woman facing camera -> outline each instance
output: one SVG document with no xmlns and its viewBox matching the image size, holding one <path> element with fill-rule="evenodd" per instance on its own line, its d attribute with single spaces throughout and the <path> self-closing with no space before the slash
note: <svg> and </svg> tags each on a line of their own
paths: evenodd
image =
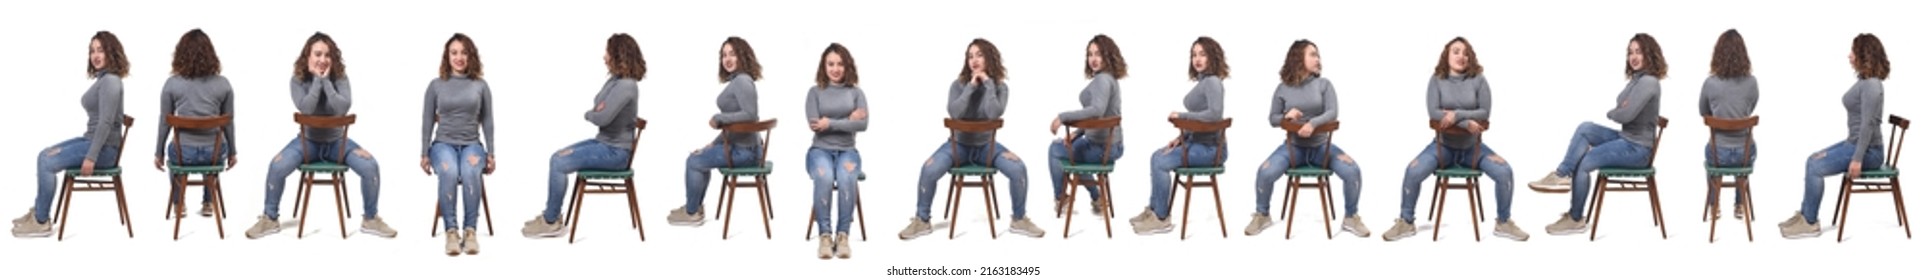
<svg viewBox="0 0 1926 280">
<path fill-rule="evenodd" d="M 846 259 L 851 256 L 848 233 L 854 218 L 855 199 L 858 193 L 857 178 L 862 171 L 862 158 L 856 147 L 856 135 L 868 129 L 868 105 L 864 92 L 858 86 L 858 74 L 856 64 L 848 49 L 841 44 L 831 43 L 822 54 L 814 86 L 809 89 L 805 98 L 805 112 L 809 127 L 814 133 L 813 141 L 806 155 L 806 170 L 814 183 L 813 196 L 814 219 L 820 235 L 818 257 L 825 260 L 833 256 Z M 833 230 L 830 222 L 833 215 L 835 222 Z M 831 212 L 832 201 L 837 211 Z"/>
<path fill-rule="evenodd" d="M 1640 32 L 1630 39 L 1626 49 L 1624 73 L 1629 82 L 1614 100 L 1615 106 L 1605 114 L 1611 120 L 1620 124 L 1620 130 L 1589 122 L 1581 123 L 1574 132 L 1562 161 L 1555 170 L 1541 179 L 1531 183 L 1531 187 L 1539 191 L 1553 191 L 1570 188 L 1570 210 L 1545 228 L 1548 234 L 1565 235 L 1584 233 L 1590 228 L 1586 223 L 1585 209 L 1592 182 L 1589 173 L 1604 168 L 1648 168 L 1656 140 L 1657 123 L 1660 116 L 1660 80 L 1666 77 L 1668 67 L 1659 45 L 1653 37 Z"/>
<path fill-rule="evenodd" d="M 422 154 L 421 167 L 425 172 L 438 176 L 438 194 L 440 211 L 447 237 L 444 253 L 453 256 L 464 252 L 471 255 L 480 253 L 476 228 L 478 224 L 482 175 L 493 171 L 495 164 L 493 155 L 495 151 L 492 93 L 486 81 L 482 80 L 482 66 L 477 49 L 471 37 L 457 32 L 445 43 L 439 78 L 431 80 L 424 98 L 422 117 Z M 462 212 L 456 212 L 457 197 L 461 198 Z M 460 223 L 456 219 L 456 213 L 463 214 Z"/>
</svg>

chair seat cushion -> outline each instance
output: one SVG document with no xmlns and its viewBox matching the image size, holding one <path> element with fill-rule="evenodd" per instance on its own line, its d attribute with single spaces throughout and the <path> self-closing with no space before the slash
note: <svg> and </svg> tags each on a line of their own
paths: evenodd
<svg viewBox="0 0 1926 280">
<path fill-rule="evenodd" d="M 1482 176 L 1482 171 L 1480 170 L 1462 167 L 1451 167 L 1434 171 L 1434 176 L 1449 178 L 1476 178 Z"/>
<path fill-rule="evenodd" d="M 719 172 L 725 175 L 734 175 L 738 176 L 753 175 L 767 175 L 771 173 L 773 165 L 773 162 L 765 161 L 761 166 L 748 166 L 730 167 L 718 168 Z"/>
<path fill-rule="evenodd" d="M 964 166 L 960 166 L 949 169 L 949 173 L 953 175 L 974 176 L 992 175 L 996 174 L 997 170 L 986 166 L 976 165 L 966 165 Z"/>
<path fill-rule="evenodd" d="M 331 162 L 327 162 L 319 162 L 299 165 L 298 169 L 303 172 L 315 172 L 322 173 L 343 172 L 349 168 L 345 165 Z"/>
<path fill-rule="evenodd" d="M 1753 167 L 1721 167 L 1707 164 L 1705 167 L 1707 174 L 1711 176 L 1743 176 L 1750 175 L 1753 171 Z"/>
<path fill-rule="evenodd" d="M 1183 167 L 1175 169 L 1174 172 L 1178 175 L 1216 175 L 1223 174 L 1226 168 L 1219 166 L 1213 167 Z"/>
<path fill-rule="evenodd" d="M 1286 174 L 1290 176 L 1300 177 L 1313 176 L 1328 176 L 1334 173 L 1332 170 L 1313 166 L 1302 166 L 1289 169 L 1286 170 Z"/>
<path fill-rule="evenodd" d="M 1638 177 L 1653 176 L 1655 173 L 1655 169 L 1649 168 L 1602 168 L 1598 170 L 1600 176 L 1609 178 L 1616 177 L 1620 178 L 1625 177 Z"/>
<path fill-rule="evenodd" d="M 1899 176 L 1899 171 L 1895 168 L 1886 168 L 1888 169 L 1872 170 L 1865 170 L 1861 172 L 1861 176 L 1857 179 L 1879 179 L 1894 178 Z"/>
<path fill-rule="evenodd" d="M 1072 163 L 1066 160 L 1060 160 L 1059 162 L 1065 172 L 1072 174 L 1085 175 L 1107 174 L 1114 171 L 1114 165 L 1110 164 L 1078 163 Z"/>
<path fill-rule="evenodd" d="M 867 180 L 866 179 L 866 173 L 864 172 L 860 172 L 860 170 L 857 174 L 857 179 L 859 182 Z"/>
<path fill-rule="evenodd" d="M 167 167 L 168 172 L 175 175 L 196 174 L 218 174 L 222 172 L 225 167 L 218 165 L 204 165 L 184 166 L 169 164 Z"/>
<path fill-rule="evenodd" d="M 627 179 L 632 177 L 634 173 L 633 170 L 580 170 L 576 172 L 578 176 L 588 179 L 602 180 L 619 179 Z"/>
<path fill-rule="evenodd" d="M 82 175 L 79 168 L 66 169 L 64 173 L 68 177 L 85 177 L 92 176 L 96 177 L 103 176 L 118 176 L 122 172 L 121 168 L 116 167 L 114 168 L 96 168 L 91 175 Z"/>
</svg>

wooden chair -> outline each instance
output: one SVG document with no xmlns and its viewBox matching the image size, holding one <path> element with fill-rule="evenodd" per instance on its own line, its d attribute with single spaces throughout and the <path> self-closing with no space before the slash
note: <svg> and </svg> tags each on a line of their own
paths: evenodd
<svg viewBox="0 0 1926 280">
<path fill-rule="evenodd" d="M 1184 191 L 1185 201 L 1182 221 L 1183 225 L 1180 231 L 1180 240 L 1187 240 L 1191 197 L 1195 188 L 1209 188 L 1212 193 L 1220 226 L 1220 234 L 1225 238 L 1229 238 L 1223 213 L 1221 196 L 1219 191 L 1218 176 L 1224 173 L 1224 155 L 1228 140 L 1227 129 L 1232 123 L 1232 118 L 1226 118 L 1220 121 L 1209 122 L 1177 118 L 1170 118 L 1169 121 L 1182 133 L 1213 133 L 1218 135 L 1216 146 L 1217 151 L 1210 166 L 1180 167 L 1172 171 L 1174 173 L 1169 204 L 1175 206 L 1176 190 L 1181 187 Z M 1180 162 L 1185 164 L 1189 163 L 1188 153 L 1189 145 L 1183 145 Z M 1196 181 L 1195 176 L 1207 176 L 1208 181 Z"/>
<path fill-rule="evenodd" d="M 1433 145 L 1439 159 L 1443 159 L 1445 150 L 1442 138 L 1447 135 L 1472 135 L 1475 140 L 1473 147 L 1476 151 L 1473 156 L 1474 162 L 1471 166 L 1459 166 L 1454 163 L 1440 161 L 1437 169 L 1433 172 L 1434 188 L 1427 218 L 1434 221 L 1433 233 L 1433 242 L 1438 240 L 1442 225 L 1442 213 L 1445 207 L 1445 198 L 1451 189 L 1466 190 L 1472 219 L 1474 241 L 1482 242 L 1480 224 L 1486 217 L 1482 200 L 1481 179 L 1484 174 L 1478 165 L 1486 155 L 1482 147 L 1482 133 L 1473 133 L 1452 123 L 1445 123 L 1433 120 L 1428 124 L 1436 133 Z M 1477 124 L 1488 129 L 1488 120 L 1475 120 Z M 1462 179 L 1463 183 L 1453 183 L 1452 179 Z"/>
<path fill-rule="evenodd" d="M 1314 188 L 1318 190 L 1321 208 L 1324 212 L 1323 218 L 1327 239 L 1333 239 L 1334 235 L 1331 229 L 1331 221 L 1336 219 L 1336 210 L 1333 201 L 1329 177 L 1335 173 L 1329 168 L 1331 161 L 1337 155 L 1331 155 L 1335 132 L 1340 126 L 1338 121 L 1332 121 L 1313 128 L 1314 133 L 1331 133 L 1323 147 L 1326 156 L 1322 163 L 1292 167 L 1286 170 L 1289 191 L 1286 200 L 1286 239 L 1291 239 L 1299 190 L 1303 188 Z M 1306 124 L 1290 121 L 1284 121 L 1280 127 L 1290 133 L 1295 133 Z M 1292 153 L 1287 163 L 1297 162 L 1298 153 Z M 1308 183 L 1302 182 L 1304 177 L 1316 178 L 1314 182 Z M 1287 144 L 1292 141 L 1287 137 Z"/>
<path fill-rule="evenodd" d="M 215 207 L 215 222 L 220 239 L 224 239 L 224 225 L 220 221 L 225 219 L 225 206 L 219 176 L 228 167 L 225 162 L 218 161 L 208 165 L 197 165 L 191 166 L 183 164 L 184 159 L 176 158 L 173 162 L 168 164 L 166 168 L 171 178 L 177 186 L 172 189 L 172 193 L 181 195 L 180 201 L 169 199 L 167 217 L 175 220 L 174 239 L 178 240 L 181 221 L 184 215 L 178 214 L 186 211 L 185 202 L 187 198 L 186 187 L 198 186 L 212 190 Z M 232 122 L 232 115 L 226 115 L 207 117 L 193 117 L 168 114 L 164 120 L 171 128 L 172 148 L 179 154 L 183 148 L 179 142 L 180 132 L 184 129 L 193 129 L 197 130 L 210 129 L 217 135 L 224 135 L 224 127 Z M 222 136 L 215 137 L 214 156 L 223 157 L 227 154 L 225 142 L 231 140 Z M 201 176 L 200 180 L 190 180 L 193 175 Z"/>
<path fill-rule="evenodd" d="M 1745 202 L 1740 206 L 1747 215 L 1743 219 L 1746 225 L 1748 241 L 1753 241 L 1752 223 L 1755 219 L 1749 177 L 1753 171 L 1753 167 L 1748 164 L 1736 167 L 1719 167 L 1709 163 L 1705 167 L 1709 189 L 1707 203 L 1702 211 L 1702 221 L 1710 221 L 1710 226 L 1708 242 L 1716 242 L 1716 235 L 1717 219 L 1710 219 L 1713 214 L 1713 205 L 1719 197 L 1719 193 L 1723 188 L 1730 187 L 1735 189 Z M 1744 154 L 1750 157 L 1753 148 L 1751 144 L 1753 140 L 1750 133 L 1759 121 L 1758 115 L 1743 119 L 1726 119 L 1709 116 L 1704 116 L 1704 122 L 1710 131 L 1709 144 L 1716 144 L 1719 131 L 1733 131 L 1742 130 L 1748 132 Z M 1712 153 L 1711 163 L 1722 162 L 1718 157 L 1718 153 Z M 1733 181 L 1729 182 L 1724 181 L 1725 177 L 1733 177 Z M 1747 158 L 1745 162 L 1750 162 L 1752 158 Z"/>
<path fill-rule="evenodd" d="M 122 141 L 116 143 L 118 150 L 122 151 L 109 168 L 95 168 L 91 174 L 84 174 L 77 168 L 64 170 L 63 175 L 62 188 L 59 194 L 59 199 L 55 200 L 59 205 L 50 217 L 59 220 L 59 232 L 56 241 L 64 241 L 64 234 L 68 220 L 59 218 L 67 212 L 70 205 L 71 196 L 73 192 L 100 191 L 111 191 L 115 194 L 120 217 L 120 222 L 126 227 L 129 238 L 134 237 L 125 196 L 125 190 L 121 175 L 120 159 L 124 158 L 127 154 L 124 149 L 126 136 L 130 134 L 135 118 L 123 115 L 122 124 L 123 128 Z"/>
<path fill-rule="evenodd" d="M 730 124 L 722 126 L 723 133 L 760 133 L 764 134 L 760 147 L 761 151 L 759 159 L 760 165 L 747 164 L 737 165 L 731 156 L 734 148 L 728 137 L 723 137 L 724 155 L 726 166 L 717 170 L 724 176 L 719 198 L 727 201 L 718 204 L 718 215 L 722 215 L 724 219 L 722 238 L 727 240 L 733 213 L 734 195 L 738 192 L 737 188 L 754 188 L 762 210 L 761 216 L 765 230 L 765 236 L 769 239 L 773 238 L 768 221 L 773 218 L 772 206 L 768 192 L 768 176 L 772 173 L 773 163 L 767 160 L 768 146 L 773 135 L 773 129 L 778 122 L 774 118 L 757 122 Z M 742 182 L 744 176 L 752 177 L 754 181 Z"/>
<path fill-rule="evenodd" d="M 569 207 L 563 217 L 568 219 L 566 224 L 570 225 L 570 244 L 575 243 L 575 235 L 579 228 L 579 219 L 584 196 L 588 194 L 625 194 L 628 199 L 629 213 L 631 217 L 632 227 L 637 229 L 639 239 L 646 242 L 646 236 L 641 222 L 639 206 L 635 190 L 633 164 L 636 150 L 640 150 L 639 139 L 648 122 L 640 118 L 636 118 L 634 128 L 629 159 L 625 166 L 632 166 L 618 170 L 598 170 L 586 169 L 575 172 L 574 194 Z"/>
<path fill-rule="evenodd" d="M 1859 177 L 1843 176 L 1840 197 L 1836 204 L 1834 221 L 1838 230 L 1837 242 L 1843 242 L 1846 217 L 1850 196 L 1854 193 L 1870 193 L 1889 192 L 1893 196 L 1897 217 L 1906 234 L 1907 238 L 1911 238 L 1910 225 L 1900 187 L 1900 178 L 1897 162 L 1910 123 L 1908 119 L 1895 115 L 1890 115 L 1888 121 L 1893 127 L 1889 133 L 1887 146 L 1893 149 L 1886 151 L 1884 167 L 1864 167 Z"/>
<path fill-rule="evenodd" d="M 1595 241 L 1599 228 L 1602 211 L 1603 196 L 1609 192 L 1646 192 L 1650 201 L 1650 208 L 1655 225 L 1660 228 L 1662 238 L 1670 238 L 1665 228 L 1661 205 L 1657 191 L 1656 173 L 1653 164 L 1659 151 L 1658 147 L 1670 119 L 1660 116 L 1657 122 L 1658 127 L 1652 149 L 1652 154 L 1644 168 L 1601 168 L 1595 181 L 1589 209 L 1590 215 L 1586 215 L 1592 221 L 1590 239 Z"/>
<path fill-rule="evenodd" d="M 867 241 L 866 225 L 861 204 L 860 191 L 852 194 L 856 209 L 857 221 L 862 240 Z M 811 214 L 807 222 L 805 240 L 809 240 L 815 236 L 814 232 L 815 220 L 819 214 L 811 207 Z M 857 180 L 859 183 L 866 180 L 866 173 L 857 173 Z M 832 192 L 841 191 L 839 186 L 835 188 L 832 188 Z"/>
<path fill-rule="evenodd" d="M 299 126 L 302 142 L 301 157 L 303 164 L 298 166 L 301 180 L 298 185 L 295 212 L 300 221 L 297 227 L 297 239 L 305 236 L 305 222 L 309 216 L 307 211 L 311 206 L 312 192 L 315 185 L 328 185 L 333 187 L 339 230 L 343 239 L 347 239 L 345 219 L 352 217 L 351 202 L 348 196 L 346 174 L 349 168 L 345 164 L 348 156 L 347 143 L 349 126 L 355 123 L 357 118 L 352 114 L 341 116 L 317 116 L 297 113 L 292 117 Z M 312 145 L 307 132 L 310 129 L 342 129 L 342 134 L 336 145 L 339 152 L 335 155 L 312 155 L 307 152 L 319 148 Z M 310 161 L 316 157 L 321 157 L 321 161 Z M 326 177 L 317 178 L 317 173 Z"/>
<path fill-rule="evenodd" d="M 1001 118 L 984 121 L 971 121 L 946 118 L 943 125 L 950 130 L 949 142 L 953 166 L 949 169 L 950 183 L 944 210 L 945 218 L 950 220 L 949 238 L 953 239 L 958 222 L 955 218 L 960 217 L 961 196 L 965 188 L 980 188 L 984 194 L 987 217 L 992 218 L 988 223 L 991 239 L 997 239 L 996 221 L 1001 218 L 994 177 L 997 172 L 994 161 L 1001 153 L 994 151 L 985 152 L 985 165 L 964 164 L 958 153 L 957 135 L 963 133 L 989 133 L 992 147 L 996 142 L 996 133 L 1005 124 Z M 959 213 L 957 217 L 951 217 L 952 210 Z"/>
<path fill-rule="evenodd" d="M 1112 159 L 1114 143 L 1104 143 L 1102 162 L 1092 163 L 1080 163 L 1073 160 L 1062 160 L 1060 164 L 1065 174 L 1065 196 L 1058 199 L 1063 208 L 1057 209 L 1057 215 L 1065 219 L 1063 237 L 1067 239 L 1070 234 L 1069 229 L 1074 216 L 1069 208 L 1074 207 L 1077 189 L 1085 184 L 1079 177 L 1085 175 L 1093 176 L 1096 182 L 1087 182 L 1096 184 L 1098 191 L 1098 208 L 1104 213 L 1099 213 L 1104 219 L 1107 238 L 1115 238 L 1111 228 L 1111 219 L 1115 218 L 1115 212 L 1109 184 L 1109 174 L 1116 168 Z M 1121 123 L 1121 116 L 1114 116 L 1063 123 L 1065 127 L 1081 130 L 1109 130 L 1114 132 Z M 1067 153 L 1073 157 L 1077 154 L 1072 144 L 1078 133 L 1065 133 L 1063 144 Z"/>
<path fill-rule="evenodd" d="M 485 176 L 480 182 L 476 182 L 475 188 L 478 193 L 481 208 L 484 212 L 482 216 L 485 222 L 489 236 L 493 236 L 494 233 L 492 219 L 492 211 L 490 211 L 486 189 Z M 439 224 L 441 220 L 442 209 L 439 198 L 435 205 L 434 216 L 431 223 L 431 237 L 438 236 L 440 231 Z M 435 116 L 434 121 L 439 123 L 439 116 Z"/>
</svg>

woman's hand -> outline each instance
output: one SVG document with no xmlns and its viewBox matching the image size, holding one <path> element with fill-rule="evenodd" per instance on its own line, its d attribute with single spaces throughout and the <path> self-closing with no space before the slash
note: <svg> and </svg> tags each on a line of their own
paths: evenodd
<svg viewBox="0 0 1926 280">
<path fill-rule="evenodd" d="M 484 174 L 491 174 L 495 170 L 496 164 L 495 156 L 491 154 L 487 157 L 487 161 L 483 171 Z"/>
<path fill-rule="evenodd" d="M 433 172 L 431 168 L 431 163 L 429 157 L 423 156 L 420 161 L 420 166 L 422 170 L 425 173 L 429 175 L 433 175 Z"/>
</svg>

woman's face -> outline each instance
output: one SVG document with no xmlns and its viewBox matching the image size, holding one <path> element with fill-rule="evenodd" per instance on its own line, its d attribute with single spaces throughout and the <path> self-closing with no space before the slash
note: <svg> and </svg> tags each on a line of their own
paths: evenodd
<svg viewBox="0 0 1926 280">
<path fill-rule="evenodd" d="M 332 68 L 333 62 L 329 54 L 333 51 L 325 42 L 317 41 L 309 46 L 309 53 L 305 54 L 307 61 L 307 66 L 311 72 L 322 71 L 326 71 Z M 465 61 L 462 63 L 465 68 Z"/>
<path fill-rule="evenodd" d="M 737 71 L 739 67 L 739 60 L 734 47 L 730 44 L 724 44 L 720 50 L 720 64 L 725 71 L 733 73 Z"/>
<path fill-rule="evenodd" d="M 1466 44 L 1462 42 L 1456 42 L 1449 45 L 1448 50 L 1448 64 L 1452 73 L 1457 74 L 1461 74 L 1468 68 L 1470 56 L 1468 52 L 1468 48 Z"/>
<path fill-rule="evenodd" d="M 1857 62 L 1857 58 L 1856 53 L 1850 52 L 1848 54 L 1848 59 L 1849 65 L 1855 66 L 1856 67 L 1858 63 Z M 96 62 L 96 65 L 99 65 L 99 62 Z"/>
<path fill-rule="evenodd" d="M 1209 66 L 1210 62 L 1203 45 L 1199 44 L 1194 44 L 1190 51 L 1190 64 L 1192 69 L 1197 72 L 1202 73 L 1206 72 L 1207 68 Z"/>
<path fill-rule="evenodd" d="M 1641 71 L 1645 69 L 1645 58 L 1642 52 L 1641 46 L 1635 41 L 1632 41 L 1627 48 L 1627 63 L 1634 71 Z"/>
<path fill-rule="evenodd" d="M 1101 72 L 1107 70 L 1103 68 L 1104 62 L 1101 50 L 1097 44 L 1093 43 L 1088 45 L 1086 52 L 1087 67 L 1096 72 Z"/>
<path fill-rule="evenodd" d="M 843 83 L 846 69 L 844 59 L 842 56 L 832 52 L 823 56 L 823 66 L 826 74 L 832 83 Z"/>
<path fill-rule="evenodd" d="M 980 48 L 972 44 L 966 51 L 966 63 L 971 71 L 977 73 L 981 73 L 985 72 L 986 64 L 986 60 L 985 56 Z"/>
<path fill-rule="evenodd" d="M 1306 46 L 1303 53 L 1304 57 L 1303 56 L 1305 70 L 1310 73 L 1321 73 L 1321 56 L 1316 46 Z"/>
<path fill-rule="evenodd" d="M 90 42 L 89 53 L 89 63 L 96 69 L 104 69 L 107 63 L 107 55 L 102 44 L 99 40 L 93 40 Z"/>
<path fill-rule="evenodd" d="M 463 43 L 459 41 L 449 43 L 447 56 L 452 70 L 457 73 L 466 73 L 467 68 L 470 60 L 470 53 L 467 46 Z"/>
</svg>

